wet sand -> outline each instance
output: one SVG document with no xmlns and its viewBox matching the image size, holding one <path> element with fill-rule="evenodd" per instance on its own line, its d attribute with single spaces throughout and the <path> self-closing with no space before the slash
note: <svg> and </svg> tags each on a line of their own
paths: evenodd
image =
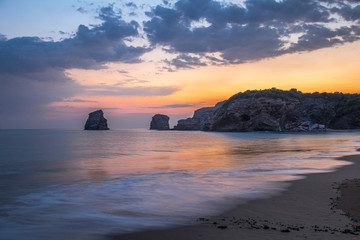
<svg viewBox="0 0 360 240">
<path fill-rule="evenodd" d="M 360 224 L 360 178 L 356 178 L 354 179 L 347 179 L 342 182 L 338 188 L 341 194 L 339 198 L 337 199 L 336 203 L 336 207 L 337 207 L 343 210 L 350 217 L 355 221 L 359 222 L 359 226 Z"/>
<path fill-rule="evenodd" d="M 191 240 L 197 239 L 212 240 L 224 239 L 228 240 L 249 239 L 360 239 L 360 154 L 339 158 L 354 163 L 343 167 L 334 172 L 313 174 L 307 175 L 305 179 L 293 181 L 288 189 L 280 194 L 267 199 L 254 200 L 239 206 L 217 217 L 209 218 L 199 218 L 195 225 L 169 229 L 155 230 L 129 234 L 113 234 L 105 239 L 118 240 Z"/>
</svg>

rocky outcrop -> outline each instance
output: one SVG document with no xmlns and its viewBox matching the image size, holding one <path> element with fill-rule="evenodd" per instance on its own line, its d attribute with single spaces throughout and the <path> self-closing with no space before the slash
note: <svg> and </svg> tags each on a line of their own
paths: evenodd
<svg viewBox="0 0 360 240">
<path fill-rule="evenodd" d="M 102 110 L 98 110 L 90 113 L 85 125 L 84 130 L 109 130 L 107 123 L 107 119 L 104 118 L 104 115 Z"/>
<path fill-rule="evenodd" d="M 212 121 L 213 113 L 222 106 L 225 102 L 225 101 L 218 103 L 213 107 L 207 107 L 201 108 L 197 110 L 194 112 L 194 116 L 192 118 L 188 118 L 183 120 L 179 120 L 177 125 L 175 127 L 174 125 L 174 130 L 210 130 Z"/>
<path fill-rule="evenodd" d="M 175 130 L 196 130 L 203 129 L 208 119 L 212 114 L 213 113 L 215 108 L 213 107 L 206 107 L 197 110 L 194 112 L 194 116 L 192 118 L 188 118 L 184 120 L 179 120 L 177 126 L 174 127 Z"/>
<path fill-rule="evenodd" d="M 157 114 L 152 117 L 152 120 L 150 124 L 150 129 L 153 130 L 169 130 L 169 117 L 165 115 L 161 114 Z"/>
<path fill-rule="evenodd" d="M 289 91 L 284 91 L 276 89 L 270 89 L 259 91 L 247 91 L 243 93 L 239 93 L 213 107 L 196 110 L 193 117 L 184 120 L 180 120 L 174 129 L 179 130 L 227 131 L 271 131 L 290 132 L 313 131 L 323 131 L 328 128 L 335 129 L 360 129 L 360 95 L 356 94 L 328 93 L 321 93 L 305 94 L 293 89 Z"/>
</svg>

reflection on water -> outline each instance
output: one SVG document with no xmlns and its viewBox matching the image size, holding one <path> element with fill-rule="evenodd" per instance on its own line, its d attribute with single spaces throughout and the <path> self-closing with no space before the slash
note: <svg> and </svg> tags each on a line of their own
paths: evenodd
<svg viewBox="0 0 360 240">
<path fill-rule="evenodd" d="M 219 133 L 135 130 L 87 131 L 43 130 L 0 130 L 0 166 L 2 170 L 0 174 L 0 235 L 10 239 L 47 239 L 57 239 L 57 236 L 79 239 L 94 239 L 111 231 L 122 232 L 134 231 L 150 227 L 189 223 L 198 216 L 216 214 L 242 201 L 267 196 L 283 189 L 288 185 L 284 181 L 299 179 L 302 174 L 329 171 L 345 163 L 333 158 L 353 152 L 357 147 L 360 133 L 289 134 L 259 133 Z"/>
</svg>

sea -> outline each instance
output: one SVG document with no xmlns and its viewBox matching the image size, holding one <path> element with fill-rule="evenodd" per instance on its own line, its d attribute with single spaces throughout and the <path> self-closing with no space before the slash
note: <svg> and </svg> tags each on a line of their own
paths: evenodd
<svg viewBox="0 0 360 240">
<path fill-rule="evenodd" d="M 152 131 L 145 129 L 120 129 L 105 131 L 62 130 L 0 130 L 0 239 L 5 240 L 25 239 L 30 240 L 50 239 L 55 240 L 71 239 L 88 240 L 106 239 L 108 235 L 193 224 L 200 217 L 214 216 L 252 199 L 267 198 L 286 190 L 293 180 L 305 178 L 309 174 L 335 171 L 340 167 L 351 163 L 335 159 L 344 155 L 355 154 L 360 145 L 360 132 L 290 133 L 257 132 L 241 133 L 231 133 L 188 131 Z"/>
</svg>

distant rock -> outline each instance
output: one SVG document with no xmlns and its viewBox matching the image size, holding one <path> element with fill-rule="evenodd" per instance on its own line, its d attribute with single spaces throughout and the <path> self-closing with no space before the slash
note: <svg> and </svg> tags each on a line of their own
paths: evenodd
<svg viewBox="0 0 360 240">
<path fill-rule="evenodd" d="M 273 88 L 274 89 L 248 91 L 238 93 L 227 100 L 219 103 L 214 107 L 201 108 L 195 111 L 193 117 L 178 121 L 178 124 L 173 129 L 178 130 L 226 131 L 268 131 L 291 132 L 324 131 L 329 128 L 332 129 L 360 129 L 360 94 L 326 93 L 303 93 L 294 89 L 289 91 L 285 91 Z"/>
<path fill-rule="evenodd" d="M 109 130 L 107 123 L 107 119 L 104 118 L 104 115 L 102 110 L 98 110 L 90 113 L 85 125 L 84 130 Z"/>
<path fill-rule="evenodd" d="M 169 124 L 169 117 L 165 115 L 161 114 L 157 114 L 152 117 L 152 120 L 150 124 L 150 129 L 153 130 L 168 130 L 170 129 Z"/>
</svg>

